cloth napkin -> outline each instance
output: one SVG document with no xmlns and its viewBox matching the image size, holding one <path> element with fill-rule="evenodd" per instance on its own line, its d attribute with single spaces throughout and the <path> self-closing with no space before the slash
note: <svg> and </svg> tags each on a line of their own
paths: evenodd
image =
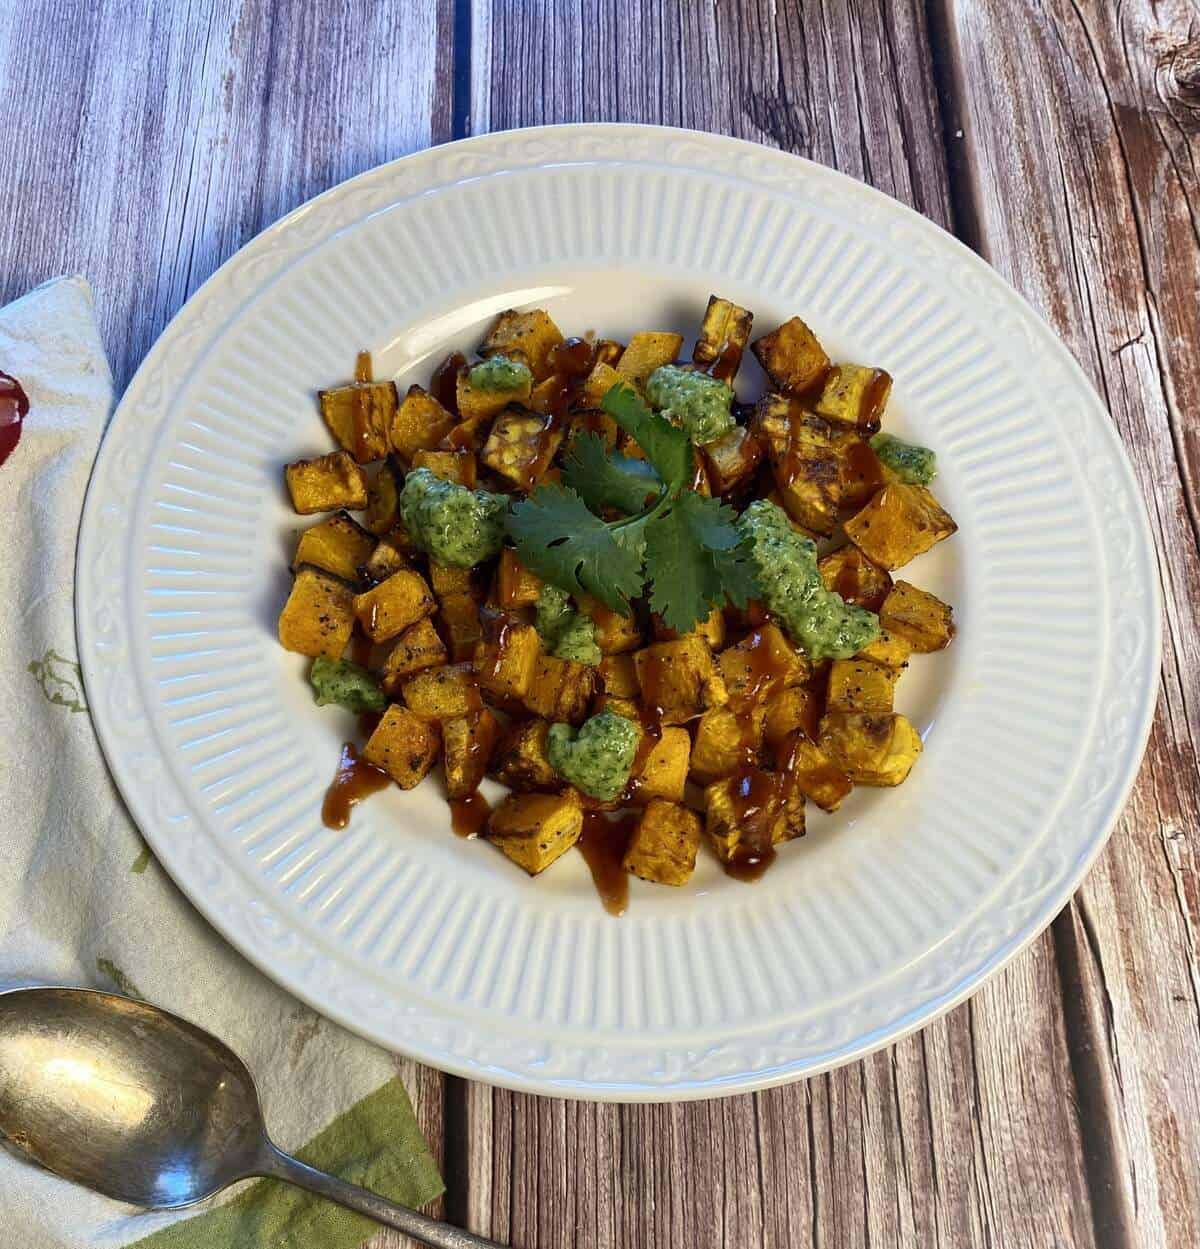
<svg viewBox="0 0 1200 1249">
<path fill-rule="evenodd" d="M 0 471 L 0 711 L 0 989 L 37 982 L 81 985 L 142 997 L 206 1027 L 240 1053 L 257 1079 L 269 1128 L 278 1144 L 311 1162 L 415 1207 L 433 1199 L 443 1187 L 392 1062 L 384 1052 L 348 1034 L 284 993 L 241 958 L 195 912 L 156 863 L 121 804 L 94 736 L 76 661 L 73 598 L 76 534 L 88 476 L 112 402 L 112 380 L 96 327 L 89 287 L 80 277 L 46 283 L 0 311 L 0 369 L 20 379 L 32 403 L 20 442 Z M 257 1249 L 261 1246 L 350 1249 L 377 1231 L 375 1224 L 274 1181 L 253 1182 L 193 1210 L 171 1214 L 138 1212 L 59 1179 L 6 1150 L 0 1150 L 0 1243 L 28 1249 L 137 1246 L 141 1249 Z"/>
</svg>

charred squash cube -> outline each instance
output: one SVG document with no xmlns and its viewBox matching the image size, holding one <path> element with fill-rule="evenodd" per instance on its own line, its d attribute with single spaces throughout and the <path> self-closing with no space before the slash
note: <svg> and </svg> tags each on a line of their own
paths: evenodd
<svg viewBox="0 0 1200 1249">
<path fill-rule="evenodd" d="M 578 599 L 579 610 L 590 617 L 593 623 L 595 639 L 602 653 L 606 655 L 620 654 L 638 648 L 644 639 L 635 617 L 621 616 L 590 596 L 583 596 Z"/>
<path fill-rule="evenodd" d="M 354 595 L 352 590 L 340 580 L 314 568 L 301 567 L 296 574 L 290 594 L 279 617 L 278 632 L 280 643 L 285 649 L 314 658 L 322 656 L 332 660 L 339 659 L 350 639 L 354 622 Z"/>
<path fill-rule="evenodd" d="M 882 713 L 893 711 L 894 685 L 902 670 L 889 668 L 861 659 L 833 660 L 829 671 L 826 702 L 826 711 L 848 711 Z"/>
<path fill-rule="evenodd" d="M 912 652 L 912 645 L 906 640 L 884 629 L 874 641 L 860 651 L 854 658 L 864 659 L 894 670 L 904 669 Z"/>
<path fill-rule="evenodd" d="M 439 602 L 462 595 L 473 596 L 476 591 L 471 567 L 463 568 L 441 564 L 431 558 L 429 562 L 429 578 L 432 589 Z"/>
<path fill-rule="evenodd" d="M 412 385 L 391 421 L 389 432 L 390 445 L 393 451 L 408 462 L 418 450 L 432 451 L 437 448 L 457 422 L 456 416 L 445 408 L 438 400 L 419 385 Z"/>
<path fill-rule="evenodd" d="M 818 565 L 825 587 L 841 596 L 845 601 L 877 613 L 892 587 L 892 579 L 887 571 L 874 564 L 854 545 L 848 545 L 822 558 Z"/>
<path fill-rule="evenodd" d="M 634 656 L 643 705 L 658 709 L 664 724 L 681 724 L 697 716 L 709 707 L 723 704 L 729 699 L 725 683 L 716 669 L 710 648 L 699 635 L 691 634 L 674 641 L 661 642 L 636 652 Z"/>
<path fill-rule="evenodd" d="M 623 861 L 623 870 L 645 880 L 665 885 L 680 886 L 686 883 L 693 874 L 702 830 L 701 822 L 694 812 L 675 802 L 655 798 L 647 805 L 629 841 Z"/>
<path fill-rule="evenodd" d="M 836 711 L 825 714 L 820 724 L 818 744 L 831 761 L 845 772 L 854 783 L 872 786 L 897 786 L 905 780 L 922 748 L 920 735 L 908 719 L 897 713 L 872 713 Z"/>
<path fill-rule="evenodd" d="M 399 524 L 399 495 L 403 485 L 403 476 L 389 459 L 381 464 L 368 482 L 365 526 L 372 534 L 381 535 L 388 533 Z"/>
<path fill-rule="evenodd" d="M 481 688 L 501 702 L 519 701 L 527 695 L 532 684 L 540 649 L 540 639 L 532 625 L 506 622 L 494 637 L 482 639 L 475 648 L 474 665 Z"/>
<path fill-rule="evenodd" d="M 344 451 L 337 451 L 314 459 L 297 461 L 286 466 L 285 477 L 294 510 L 303 515 L 340 509 L 359 510 L 367 505 L 367 476 L 351 455 Z"/>
<path fill-rule="evenodd" d="M 478 475 L 476 458 L 473 452 L 465 450 L 437 450 L 433 451 L 419 450 L 413 453 L 412 466 L 414 470 L 421 467 L 426 468 L 437 477 L 464 486 L 469 489 L 474 489 L 477 483 Z"/>
<path fill-rule="evenodd" d="M 635 796 L 642 802 L 656 797 L 677 802 L 682 801 L 689 770 L 689 763 L 692 745 L 690 736 L 685 728 L 664 727 L 659 739 L 649 750 L 633 777 Z"/>
<path fill-rule="evenodd" d="M 436 728 L 415 715 L 408 709 L 393 703 L 387 710 L 365 745 L 362 756 L 365 761 L 387 773 L 402 789 L 411 790 L 423 779 L 437 759 L 439 740 Z"/>
<path fill-rule="evenodd" d="M 535 486 L 548 468 L 563 438 L 563 431 L 549 426 L 545 417 L 516 411 L 503 412 L 496 418 L 480 457 L 484 464 L 522 489 L 529 490 Z"/>
<path fill-rule="evenodd" d="M 831 761 L 817 744 L 805 732 L 798 730 L 790 735 L 780 751 L 781 774 L 785 777 L 785 785 L 797 790 L 823 810 L 829 812 L 835 811 L 853 788 L 853 784 L 845 772 Z"/>
<path fill-rule="evenodd" d="M 360 570 L 362 575 L 367 581 L 375 583 L 382 581 L 397 571 L 412 567 L 407 556 L 415 549 L 403 526 L 396 525 L 376 543 L 368 558 L 361 566 Z"/>
<path fill-rule="evenodd" d="M 858 509 L 868 502 L 881 487 L 887 483 L 888 478 L 883 465 L 869 443 L 853 436 L 840 444 L 840 478 L 839 503 L 842 508 Z"/>
<path fill-rule="evenodd" d="M 550 762 L 548 754 L 548 738 L 549 722 L 544 718 L 512 723 L 504 734 L 494 757 L 492 772 L 496 779 L 516 791 L 526 791 L 556 788 L 561 781 Z"/>
<path fill-rule="evenodd" d="M 583 383 L 580 395 L 581 404 L 590 409 L 600 409 L 604 398 L 611 388 L 626 379 L 610 364 L 597 362 Z"/>
<path fill-rule="evenodd" d="M 714 850 L 722 862 L 729 863 L 738 857 L 739 847 L 747 831 L 739 794 L 739 787 L 748 786 L 756 793 L 755 806 L 762 805 L 760 818 L 771 845 L 804 834 L 803 798 L 796 794 L 789 803 L 785 802 L 782 785 L 777 774 L 750 769 L 736 777 L 727 777 L 713 782 L 704 789 L 705 815 L 705 829 Z"/>
<path fill-rule="evenodd" d="M 650 374 L 660 367 L 673 362 L 677 357 L 683 342 L 683 336 L 668 332 L 639 332 L 632 335 L 615 369 L 621 380 L 631 383 L 639 389 L 643 388 Z"/>
<path fill-rule="evenodd" d="M 838 424 L 852 427 L 864 436 L 870 436 L 879 430 L 883 413 L 892 388 L 892 378 L 885 370 L 853 364 L 843 364 L 835 367 L 828 374 L 821 394 L 814 407 L 818 414 Z"/>
<path fill-rule="evenodd" d="M 407 629 L 399 636 L 384 662 L 381 674 L 382 685 L 388 696 L 399 697 L 404 679 L 420 671 L 444 665 L 447 661 L 446 647 L 430 619 L 426 617 Z"/>
<path fill-rule="evenodd" d="M 889 570 L 899 568 L 955 532 L 958 526 L 926 487 L 893 482 L 881 489 L 865 507 L 845 524 L 846 535 L 875 563 Z"/>
<path fill-rule="evenodd" d="M 498 414 L 511 404 L 526 404 L 530 398 L 532 387 L 527 373 L 522 382 L 509 389 L 485 389 L 472 385 L 470 378 L 470 368 L 465 366 L 459 371 L 456 388 L 456 401 L 463 423 L 478 421 L 482 422 Z"/>
<path fill-rule="evenodd" d="M 742 426 L 736 426 L 721 438 L 704 446 L 702 450 L 712 493 L 718 495 L 725 495 L 740 485 L 749 481 L 763 457 L 762 443 L 752 431 Z"/>
<path fill-rule="evenodd" d="M 481 355 L 501 354 L 524 363 L 530 368 L 535 381 L 541 381 L 552 373 L 551 356 L 555 348 L 563 342 L 563 336 L 550 316 L 542 308 L 521 312 L 511 309 L 500 313 L 498 319 L 489 332 L 481 348 Z"/>
<path fill-rule="evenodd" d="M 401 633 L 434 610 L 436 603 L 423 577 L 412 569 L 401 569 L 355 599 L 355 614 L 364 633 L 374 641 L 385 641 Z"/>
<path fill-rule="evenodd" d="M 919 653 L 928 653 L 947 647 L 955 634 L 951 606 L 930 593 L 921 590 L 903 580 L 898 580 L 880 608 L 880 623 L 887 631 L 904 639 Z"/>
<path fill-rule="evenodd" d="M 471 715 L 447 720 L 442 723 L 443 756 L 448 798 L 464 798 L 474 793 L 484 778 L 499 735 L 499 723 L 493 714 L 485 708 Z"/>
<path fill-rule="evenodd" d="M 536 715 L 552 721 L 579 724 L 586 718 L 596 681 L 596 668 L 540 653 L 536 659 L 533 676 L 524 699 L 525 706 Z"/>
<path fill-rule="evenodd" d="M 730 382 L 737 373 L 753 325 L 753 314 L 728 300 L 710 295 L 693 353 L 693 363 L 720 379 Z"/>
<path fill-rule="evenodd" d="M 537 875 L 548 867 L 577 842 L 582 832 L 583 812 L 578 796 L 569 790 L 561 794 L 511 794 L 500 804 L 488 821 L 487 838 L 509 858 L 531 875 Z"/>
<path fill-rule="evenodd" d="M 475 672 L 470 664 L 458 664 L 425 670 L 405 680 L 401 688 L 405 703 L 412 712 L 423 719 L 446 720 L 473 714 L 483 708 Z"/>
<path fill-rule="evenodd" d="M 357 383 L 320 391 L 319 402 L 322 416 L 327 426 L 340 445 L 361 465 L 381 459 L 388 453 L 388 431 L 398 407 L 397 390 L 392 381 Z"/>
<path fill-rule="evenodd" d="M 786 686 L 803 684 L 812 675 L 812 666 L 808 659 L 792 646 L 776 624 L 769 622 L 755 630 L 739 644 L 722 652 L 717 660 L 727 690 L 729 705 L 739 711 L 762 702 L 777 689 Z"/>
<path fill-rule="evenodd" d="M 506 546 L 501 553 L 496 576 L 496 596 L 499 606 L 507 612 L 535 604 L 540 596 L 543 584 L 540 578 L 522 565 L 513 549 Z"/>
<path fill-rule="evenodd" d="M 458 663 L 472 658 L 483 634 L 478 603 L 473 596 L 465 594 L 446 596 L 440 604 L 439 616 L 448 639 L 452 662 Z"/>
<path fill-rule="evenodd" d="M 838 433 L 829 423 L 803 410 L 784 396 L 770 393 L 759 402 L 755 415 L 755 429 L 766 446 L 781 503 L 792 519 L 809 530 L 822 535 L 831 534 L 836 524 L 841 497 L 843 445 L 848 439 L 847 435 Z"/>
<path fill-rule="evenodd" d="M 607 655 L 602 659 L 599 668 L 600 680 L 606 694 L 619 698 L 634 699 L 638 697 L 640 688 L 633 656 L 627 653 Z"/>
<path fill-rule="evenodd" d="M 301 536 L 297 546 L 294 562 L 295 567 L 306 565 L 324 570 L 347 582 L 358 580 L 360 569 L 369 558 L 375 546 L 375 538 L 343 511 L 328 518 L 305 530 Z"/>
<path fill-rule="evenodd" d="M 823 381 L 830 367 L 830 360 L 811 329 L 798 317 L 793 317 L 773 332 L 754 342 L 752 350 L 775 386 L 790 395 L 805 395 L 814 391 Z"/>
</svg>

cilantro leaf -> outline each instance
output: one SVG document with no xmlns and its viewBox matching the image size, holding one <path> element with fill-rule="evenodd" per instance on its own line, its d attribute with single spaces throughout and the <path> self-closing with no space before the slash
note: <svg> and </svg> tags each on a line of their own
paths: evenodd
<svg viewBox="0 0 1200 1249">
<path fill-rule="evenodd" d="M 754 582 L 740 552 L 741 538 L 733 523 L 737 514 L 719 501 L 688 491 L 674 500 L 668 510 L 653 518 L 646 526 L 646 572 L 652 584 L 650 604 L 670 629 L 686 633 L 729 597 L 744 603 Z"/>
<path fill-rule="evenodd" d="M 652 410 L 629 383 L 620 382 L 613 386 L 604 396 L 601 406 L 623 430 L 634 438 L 669 490 L 682 489 L 691 482 L 695 472 L 695 466 L 692 445 L 686 433 Z"/>
<path fill-rule="evenodd" d="M 641 512 L 662 489 L 661 479 L 648 462 L 607 451 L 603 439 L 593 432 L 583 432 L 573 439 L 564 458 L 563 479 L 566 485 L 576 491 L 594 512 L 609 507 L 630 514 Z"/>
<path fill-rule="evenodd" d="M 589 511 L 582 498 L 573 490 L 550 485 L 540 487 L 527 499 L 515 505 L 505 518 L 506 530 L 516 545 L 522 564 L 550 583 L 573 594 L 590 593 L 613 611 L 629 614 L 628 600 L 637 596 L 643 588 L 642 564 L 643 542 L 640 531 L 622 534 L 620 542 L 608 525 Z"/>
</svg>

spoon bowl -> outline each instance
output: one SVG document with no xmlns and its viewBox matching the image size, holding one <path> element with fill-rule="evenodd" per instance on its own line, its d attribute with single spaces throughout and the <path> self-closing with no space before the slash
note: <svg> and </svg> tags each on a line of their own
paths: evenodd
<svg viewBox="0 0 1200 1249">
<path fill-rule="evenodd" d="M 309 1166 L 281 1152 L 268 1140 L 254 1079 L 241 1059 L 221 1041 L 189 1022 L 145 1002 L 85 989 L 40 987 L 0 992 L 0 1136 L 47 1169 L 110 1197 L 150 1209 L 176 1209 L 210 1197 L 236 1181 L 255 1176 L 279 1178 L 329 1198 L 439 1249 L 503 1249 L 496 1243 L 439 1222 Z"/>
</svg>

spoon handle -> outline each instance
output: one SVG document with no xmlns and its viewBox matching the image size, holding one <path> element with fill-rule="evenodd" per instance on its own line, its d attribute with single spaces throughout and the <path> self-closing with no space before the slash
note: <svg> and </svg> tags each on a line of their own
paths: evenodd
<svg viewBox="0 0 1200 1249">
<path fill-rule="evenodd" d="M 392 1202 L 375 1193 L 316 1169 L 286 1154 L 269 1143 L 258 1170 L 261 1175 L 282 1180 L 334 1201 L 382 1224 L 398 1230 L 414 1240 L 438 1249 L 507 1249 L 499 1243 L 433 1219 L 412 1209 Z"/>
</svg>

